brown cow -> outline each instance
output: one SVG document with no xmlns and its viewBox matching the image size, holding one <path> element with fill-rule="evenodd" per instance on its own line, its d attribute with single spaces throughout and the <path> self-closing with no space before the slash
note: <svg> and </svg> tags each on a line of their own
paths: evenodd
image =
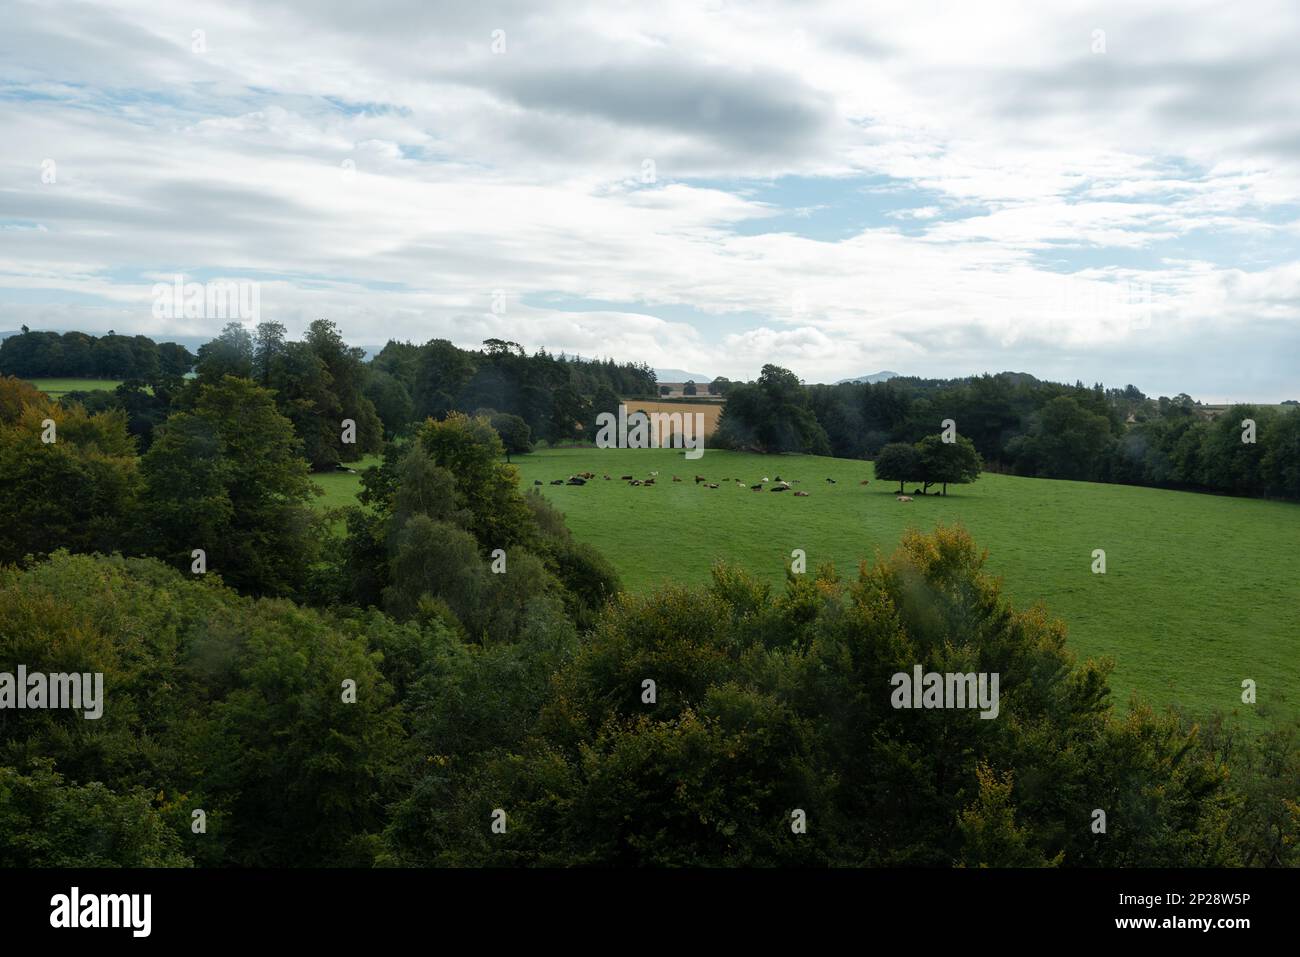
<svg viewBox="0 0 1300 957">
<path fill-rule="evenodd" d="M 793 493 L 795 497 L 809 497 L 810 493 L 800 490 L 798 490 Z"/>
</svg>

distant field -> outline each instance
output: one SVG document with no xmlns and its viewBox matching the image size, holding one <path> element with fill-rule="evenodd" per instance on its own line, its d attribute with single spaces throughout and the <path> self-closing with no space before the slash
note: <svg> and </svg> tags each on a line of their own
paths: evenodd
<svg viewBox="0 0 1300 957">
<path fill-rule="evenodd" d="M 648 413 L 660 412 L 668 414 L 677 413 L 681 415 L 702 413 L 704 417 L 704 433 L 706 437 L 712 434 L 715 430 L 724 405 L 718 402 L 665 402 L 650 400 L 627 400 L 626 404 L 629 414 L 639 411 L 644 411 Z"/>
<path fill-rule="evenodd" d="M 81 391 L 94 391 L 98 390 L 111 391 L 121 384 L 122 380 L 95 379 L 83 378 L 39 378 L 26 380 L 40 390 L 56 400 L 68 392 Z"/>
<path fill-rule="evenodd" d="M 360 472 L 366 468 L 381 463 L 382 457 L 378 455 L 369 455 L 357 462 L 344 464 L 354 472 L 340 471 L 312 474 L 312 481 L 324 490 L 324 494 L 314 501 L 318 508 L 337 508 L 356 504 L 356 496 L 360 488 Z"/>
<path fill-rule="evenodd" d="M 704 582 L 715 559 L 730 558 L 774 582 L 781 582 L 793 548 L 805 548 L 810 568 L 830 559 L 845 573 L 854 575 L 859 559 L 893 551 L 904 529 L 960 521 L 989 553 L 988 569 L 1003 577 L 1008 593 L 1022 608 L 1040 600 L 1068 625 L 1070 647 L 1082 657 L 1110 655 L 1118 662 L 1111 684 L 1120 707 L 1134 690 L 1156 704 L 1181 704 L 1196 713 L 1239 710 L 1252 716 L 1300 714 L 1300 509 L 1298 505 L 1132 487 L 985 475 L 978 482 L 906 504 L 895 502 L 896 483 L 857 484 L 873 475 L 870 463 L 808 456 L 763 456 L 714 451 L 691 463 L 672 450 L 555 449 L 515 458 L 524 488 L 586 470 L 613 476 L 579 487 L 542 485 L 542 492 L 564 511 L 577 538 L 594 543 L 613 561 L 629 590 L 645 590 L 663 581 Z M 359 476 L 340 473 L 315 480 L 330 491 L 321 504 L 346 504 L 359 485 Z M 737 488 L 735 478 L 751 482 L 778 475 L 811 493 L 809 498 Z M 1240 682 L 1246 677 L 1257 681 L 1260 704 L 1251 710 L 1240 704 Z M 630 487 L 617 477 L 628 472 L 643 478 L 652 470 L 660 472 L 655 487 Z M 696 473 L 732 482 L 712 491 L 692 483 Z M 1092 550 L 1106 550 L 1107 574 L 1091 574 Z"/>
</svg>

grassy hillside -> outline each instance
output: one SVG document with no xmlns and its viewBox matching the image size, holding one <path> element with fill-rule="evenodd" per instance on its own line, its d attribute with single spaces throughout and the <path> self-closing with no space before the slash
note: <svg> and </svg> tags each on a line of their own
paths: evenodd
<svg viewBox="0 0 1300 957">
<path fill-rule="evenodd" d="M 517 459 L 526 486 L 586 470 L 613 476 L 581 487 L 543 485 L 578 537 L 594 543 L 610 557 L 631 589 L 642 589 L 664 580 L 701 581 L 716 558 L 730 558 L 778 582 L 794 548 L 805 548 L 810 568 L 827 559 L 851 574 L 860 558 L 891 550 L 909 525 L 928 530 L 939 522 L 962 522 L 990 553 L 989 565 L 1019 604 L 1041 601 L 1068 623 L 1071 647 L 1083 656 L 1111 655 L 1118 662 L 1113 685 L 1122 704 L 1133 689 L 1154 702 L 1180 703 L 1195 711 L 1241 709 L 1240 684 L 1245 677 L 1257 681 L 1260 704 L 1253 711 L 1300 712 L 1300 506 L 1144 488 L 984 475 L 979 482 L 905 504 L 895 501 L 895 483 L 857 484 L 872 474 L 869 463 L 801 456 L 766 457 L 714 451 L 691 463 L 672 450 L 554 450 Z M 712 491 L 690 481 L 697 472 L 716 482 L 723 478 L 800 480 L 810 496 L 743 490 L 732 483 Z M 617 477 L 630 472 L 642 478 L 652 470 L 660 471 L 656 487 L 630 487 Z M 1107 574 L 1092 574 L 1092 551 L 1106 551 Z"/>
<path fill-rule="evenodd" d="M 1154 703 L 1178 703 L 1195 712 L 1240 710 L 1253 716 L 1300 711 L 1300 505 L 1121 486 L 984 475 L 978 482 L 906 504 L 895 501 L 895 483 L 857 484 L 872 475 L 870 463 L 804 456 L 773 457 L 714 451 L 691 463 L 673 450 L 560 449 L 515 458 L 526 488 L 584 470 L 613 476 L 581 487 L 542 485 L 542 492 L 564 511 L 575 534 L 608 554 L 630 589 L 643 590 L 663 581 L 702 582 L 714 560 L 726 557 L 778 583 L 795 547 L 806 550 L 810 569 L 827 560 L 852 575 L 860 559 L 892 551 L 904 529 L 961 521 L 990 555 L 988 568 L 1004 578 L 1007 591 L 1021 606 L 1041 601 L 1068 624 L 1070 646 L 1081 656 L 1112 656 L 1118 663 L 1112 684 L 1121 705 L 1133 690 Z M 357 487 L 358 476 L 341 473 L 314 479 L 330 491 L 321 504 L 344 504 Z M 736 487 L 737 477 L 751 483 L 778 475 L 812 494 L 806 498 Z M 1260 703 L 1252 709 L 1239 703 L 1242 679 L 1256 680 Z M 659 485 L 631 488 L 617 477 L 631 473 L 642 479 L 657 469 Z M 693 484 L 694 474 L 733 481 L 715 490 Z M 1092 551 L 1106 550 L 1107 574 L 1092 574 Z"/>
</svg>

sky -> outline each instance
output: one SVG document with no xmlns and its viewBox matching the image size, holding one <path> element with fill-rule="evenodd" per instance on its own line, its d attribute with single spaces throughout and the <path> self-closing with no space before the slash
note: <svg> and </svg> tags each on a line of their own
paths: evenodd
<svg viewBox="0 0 1300 957">
<path fill-rule="evenodd" d="M 446 338 L 469 348 L 492 336 L 539 348 L 750 379 L 769 361 L 817 383 L 885 370 L 937 378 L 1008 370 L 1214 401 L 1277 401 L 1300 397 L 1300 3 L 1203 3 L 733 2 L 676 3 L 196 2 L 0 3 L 0 327 L 195 336 L 215 335 L 230 316 L 160 310 L 160 283 L 257 284 L 257 316 L 300 333 L 313 318 L 331 318 L 353 344 Z"/>
</svg>

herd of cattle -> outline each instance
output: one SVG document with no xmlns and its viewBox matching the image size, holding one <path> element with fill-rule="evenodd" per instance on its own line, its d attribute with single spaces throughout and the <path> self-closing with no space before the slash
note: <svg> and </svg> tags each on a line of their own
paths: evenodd
<svg viewBox="0 0 1300 957">
<path fill-rule="evenodd" d="M 774 479 L 764 476 L 758 483 L 750 484 L 742 480 L 724 477 L 718 482 L 710 482 L 707 477 L 696 474 L 694 478 L 694 485 L 717 490 L 721 483 L 734 483 L 738 487 L 761 493 L 765 487 L 772 492 L 780 492 L 791 491 L 794 497 L 810 497 L 810 492 L 800 489 L 794 489 L 793 486 L 801 484 L 800 480 L 785 481 L 778 474 Z M 549 483 L 554 486 L 581 486 L 596 479 L 596 472 L 581 472 L 570 476 L 566 479 L 556 479 Z M 639 479 L 632 475 L 621 475 L 618 480 L 625 482 L 631 487 L 655 487 L 659 472 L 653 470 L 647 478 Z M 901 502 L 913 502 L 912 496 L 900 495 L 896 499 Z M 676 484 L 685 481 L 674 474 L 670 480 Z M 837 484 L 836 480 L 828 477 L 824 481 L 831 486 Z M 858 483 L 862 486 L 870 485 L 869 480 L 863 479 Z M 612 481 L 610 474 L 603 474 L 603 480 Z M 540 486 L 545 484 L 540 480 L 534 480 L 534 486 Z"/>
</svg>

